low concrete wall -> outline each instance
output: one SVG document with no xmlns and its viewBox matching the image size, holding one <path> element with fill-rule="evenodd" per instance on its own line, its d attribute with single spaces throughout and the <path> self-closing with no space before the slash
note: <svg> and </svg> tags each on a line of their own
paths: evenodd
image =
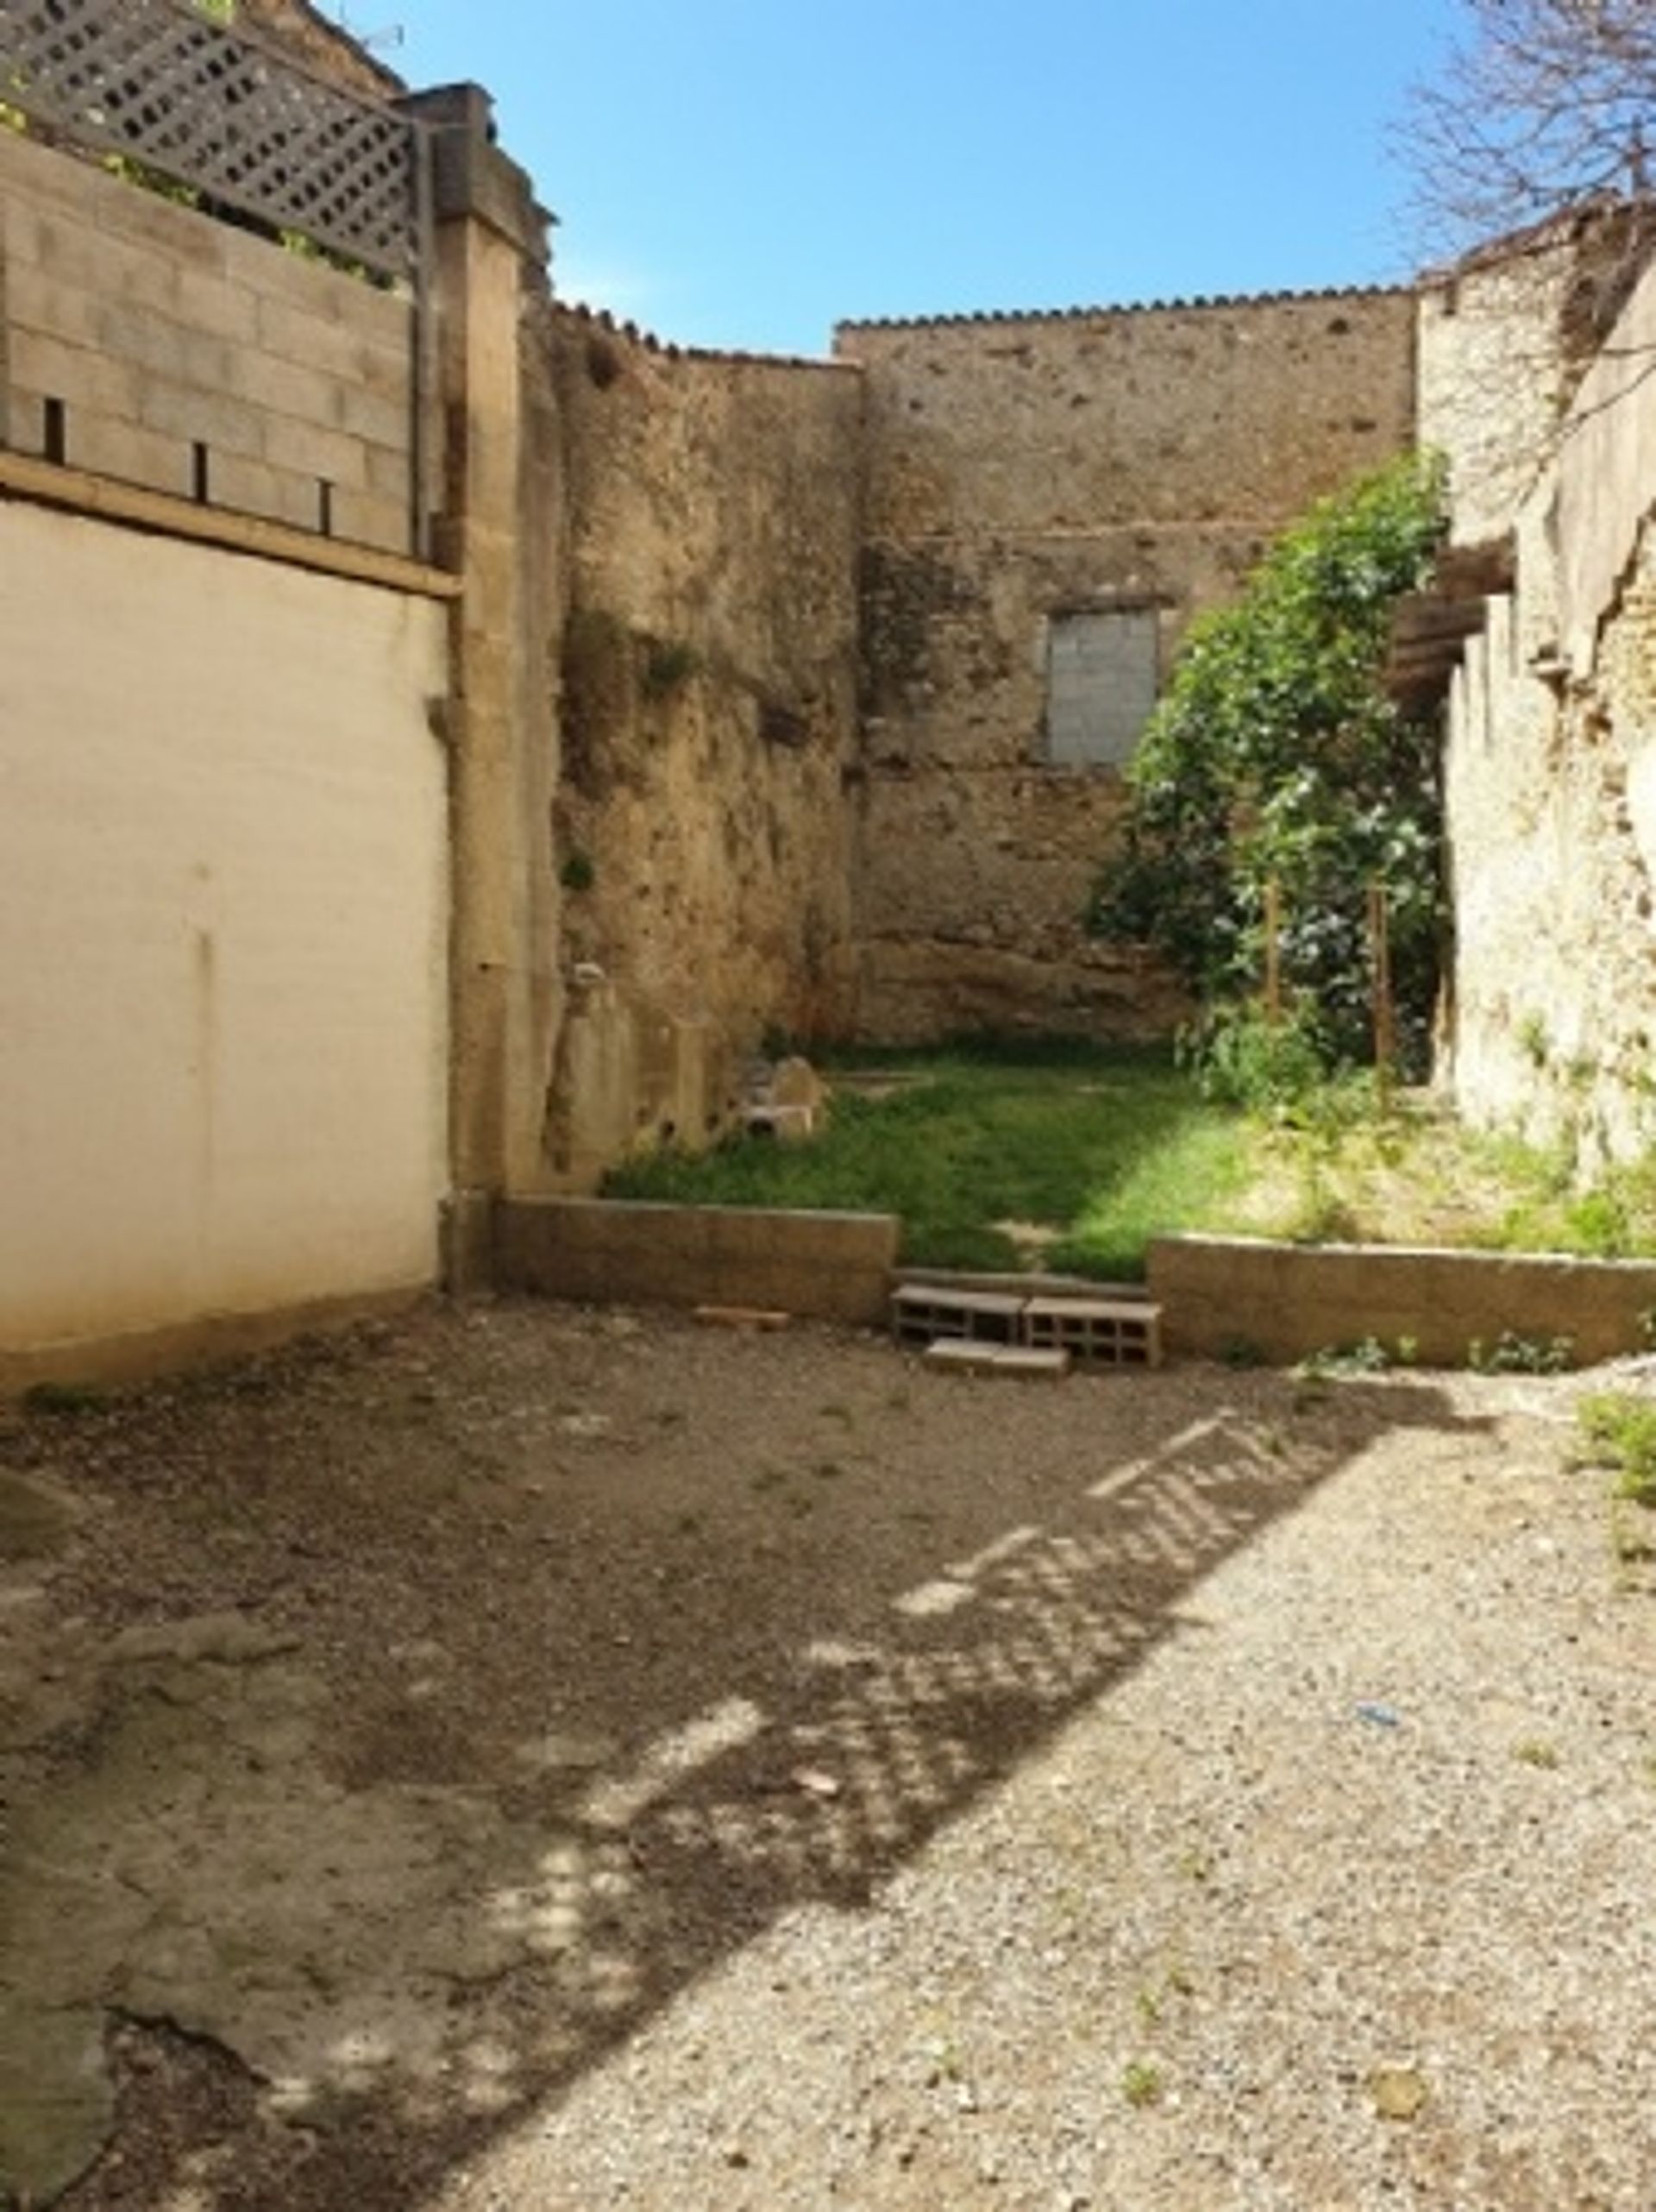
<svg viewBox="0 0 1656 2212">
<path fill-rule="evenodd" d="M 496 1216 L 496 1281 L 499 1288 L 582 1301 L 754 1306 L 860 1325 L 879 1325 L 888 1318 L 891 1271 L 897 1259 L 900 1224 L 887 1215 L 705 1208 L 593 1200 L 536 1199 L 505 1202 Z"/>
<path fill-rule="evenodd" d="M 1383 1247 L 1302 1247 L 1250 1240 L 1182 1236 L 1152 1241 L 1148 1254 L 1148 1291 L 1164 1308 L 1164 1342 L 1170 1356 L 1223 1356 L 1245 1345 L 1270 1361 L 1283 1361 L 1372 1337 L 1390 1347 L 1407 1338 L 1427 1365 L 1462 1366 L 1474 1342 L 1492 1346 L 1505 1331 L 1530 1339 L 1570 1338 L 1577 1363 L 1587 1364 L 1645 1347 L 1640 1316 L 1656 1306 L 1656 1264 Z"/>
</svg>

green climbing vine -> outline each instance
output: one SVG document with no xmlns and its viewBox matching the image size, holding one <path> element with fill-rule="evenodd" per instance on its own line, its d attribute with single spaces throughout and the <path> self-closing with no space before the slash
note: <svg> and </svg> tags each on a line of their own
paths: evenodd
<svg viewBox="0 0 1656 2212">
<path fill-rule="evenodd" d="M 1368 927 L 1371 885 L 1384 886 L 1398 1047 L 1405 1066 L 1423 1067 L 1438 983 L 1444 916 L 1438 730 L 1434 720 L 1408 720 L 1380 685 L 1394 601 L 1426 581 L 1445 527 L 1442 470 L 1434 458 L 1408 455 L 1321 503 L 1271 547 L 1236 601 L 1192 624 L 1166 692 L 1127 770 L 1131 802 L 1123 833 L 1096 882 L 1088 918 L 1096 934 L 1155 945 L 1201 1001 L 1208 1037 L 1223 1038 L 1260 987 L 1268 901 L 1277 902 L 1276 940 L 1288 1024 L 1324 1070 L 1369 1057 L 1371 990 Z"/>
</svg>

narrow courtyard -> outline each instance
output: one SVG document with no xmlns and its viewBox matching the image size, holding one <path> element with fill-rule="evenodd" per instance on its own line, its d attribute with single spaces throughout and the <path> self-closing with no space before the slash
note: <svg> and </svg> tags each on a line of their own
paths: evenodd
<svg viewBox="0 0 1656 2212">
<path fill-rule="evenodd" d="M 1571 1465 L 1581 1379 L 1402 1373 L 1337 1382 L 1195 1366 L 1030 1384 L 933 1373 L 877 1338 L 803 1328 L 754 1336 L 618 1311 L 434 1301 L 392 1323 L 116 1398 L 59 1393 L 0 1417 L 0 2173 L 15 2204 L 165 2212 L 596 2212 L 599 2207 L 1122 2208 L 1642 2207 L 1656 2194 L 1656 1974 L 1647 1845 L 1656 1789 L 1652 1571 L 1616 1524 L 1602 1474 Z"/>
</svg>

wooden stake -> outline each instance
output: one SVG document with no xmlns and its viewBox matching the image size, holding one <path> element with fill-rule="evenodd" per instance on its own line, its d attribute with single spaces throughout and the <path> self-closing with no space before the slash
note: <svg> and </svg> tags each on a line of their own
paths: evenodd
<svg viewBox="0 0 1656 2212">
<path fill-rule="evenodd" d="M 1372 977 L 1373 1028 L 1378 1109 L 1383 1117 L 1390 1112 L 1393 1063 L 1395 1056 L 1395 1025 L 1389 958 L 1388 905 L 1383 883 L 1377 878 L 1370 883 L 1368 896 L 1369 924 Z"/>
<path fill-rule="evenodd" d="M 1267 1022 L 1273 1027 L 1280 1026 L 1283 1015 L 1281 968 L 1281 888 L 1279 879 L 1272 876 L 1265 884 L 1264 916 L 1265 965 L 1264 1008 Z"/>
</svg>

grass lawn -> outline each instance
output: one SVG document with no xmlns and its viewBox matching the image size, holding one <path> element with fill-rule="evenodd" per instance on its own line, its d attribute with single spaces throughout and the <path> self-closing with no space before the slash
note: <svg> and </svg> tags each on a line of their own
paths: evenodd
<svg viewBox="0 0 1656 2212">
<path fill-rule="evenodd" d="M 904 1221 L 903 1258 L 913 1263 L 987 1270 L 1044 1266 L 1111 1280 L 1142 1277 L 1146 1241 L 1155 1234 L 1195 1229 L 1318 1241 L 1414 1243 L 1616 1257 L 1656 1254 L 1656 1158 L 1584 1182 L 1568 1147 L 1545 1153 L 1464 1130 L 1431 1098 L 1406 1097 L 1384 1120 L 1363 1109 L 1361 1091 L 1330 1092 L 1300 1127 L 1271 1127 L 1206 1099 L 1166 1051 L 1032 1044 L 866 1055 L 826 1071 L 833 1095 L 825 1132 L 804 1145 L 737 1137 L 703 1156 L 656 1153 L 612 1171 L 605 1195 L 691 1203 L 867 1210 L 895 1213 Z"/>
<path fill-rule="evenodd" d="M 984 1046 L 872 1057 L 826 1071 L 833 1094 L 825 1133 L 804 1145 L 737 1138 L 700 1157 L 656 1154 L 611 1172 L 605 1195 L 690 1203 L 881 1210 L 900 1214 L 904 1222 L 903 1257 L 914 1263 L 999 1270 L 1040 1264 L 1111 1279 L 1142 1277 L 1145 1240 L 1157 1232 L 1213 1224 L 1249 1181 L 1249 1125 L 1235 1111 L 1205 1102 L 1165 1052 L 1032 1044 L 1003 1051 Z"/>
</svg>

